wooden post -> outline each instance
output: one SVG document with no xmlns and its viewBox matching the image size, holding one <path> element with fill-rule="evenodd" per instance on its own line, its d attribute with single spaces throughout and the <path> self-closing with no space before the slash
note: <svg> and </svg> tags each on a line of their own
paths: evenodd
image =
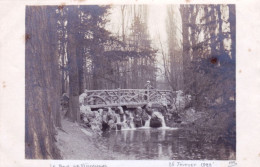
<svg viewBox="0 0 260 167">
<path fill-rule="evenodd" d="M 120 90 L 122 89 L 118 88 L 118 94 L 119 106 L 121 106 L 121 91 Z"/>
<path fill-rule="evenodd" d="M 148 104 L 150 101 L 150 93 L 149 92 L 150 88 L 148 86 L 147 93 L 147 98 Z"/>
</svg>

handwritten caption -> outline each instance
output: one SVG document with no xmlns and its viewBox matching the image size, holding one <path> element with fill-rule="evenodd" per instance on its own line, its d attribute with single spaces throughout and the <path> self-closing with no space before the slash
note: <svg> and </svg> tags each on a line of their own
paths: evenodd
<svg viewBox="0 0 260 167">
<path fill-rule="evenodd" d="M 104 164 L 103 165 L 95 164 L 91 164 L 82 163 L 78 164 L 65 164 L 67 165 L 61 164 L 50 164 L 50 167 L 108 167 L 108 166 Z"/>
<path fill-rule="evenodd" d="M 218 167 L 219 165 L 220 164 L 213 161 L 205 161 L 207 162 L 199 161 L 172 161 L 170 162 L 169 163 L 169 167 Z M 228 161 L 227 166 L 228 167 L 233 167 L 237 166 L 237 165 L 236 161 Z"/>
<path fill-rule="evenodd" d="M 221 167 L 225 166 L 226 167 L 236 167 L 237 165 L 236 161 L 198 161 L 182 161 L 174 160 L 168 162 L 168 167 L 218 167 L 222 166 Z M 108 167 L 108 165 L 106 164 L 95 164 L 90 162 L 88 163 L 75 162 L 71 163 L 61 163 L 57 162 L 52 164 L 51 163 L 49 167 Z M 133 163 L 130 164 L 132 165 L 125 165 L 128 166 L 132 166 L 134 167 L 136 165 Z M 151 166 L 151 167 L 155 165 L 147 165 L 150 164 L 146 162 L 146 165 Z M 162 166 L 167 167 L 166 164 L 164 165 L 159 165 Z M 114 165 L 118 166 L 117 165 L 116 162 Z M 139 164 L 138 162 L 137 165 Z"/>
<path fill-rule="evenodd" d="M 172 161 L 174 162 L 169 162 L 169 167 L 214 167 L 214 162 L 196 162 L 192 161 L 194 162 L 190 161 L 192 162 L 182 161 Z"/>
</svg>

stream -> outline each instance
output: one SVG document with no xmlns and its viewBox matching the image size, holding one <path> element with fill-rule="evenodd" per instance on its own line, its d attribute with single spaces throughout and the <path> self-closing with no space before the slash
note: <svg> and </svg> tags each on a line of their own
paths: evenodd
<svg viewBox="0 0 260 167">
<path fill-rule="evenodd" d="M 127 112 L 115 113 L 109 109 L 108 113 L 115 116 L 116 121 L 109 125 L 116 128 L 103 132 L 98 138 L 94 140 L 94 145 L 102 154 L 107 155 L 107 159 L 119 159 L 126 160 L 124 159 L 139 160 L 149 159 L 162 160 L 205 160 L 203 159 L 212 160 L 231 160 L 235 159 L 235 146 L 228 145 L 226 141 L 234 141 L 235 138 L 227 138 L 219 140 L 218 136 L 214 134 L 214 130 L 202 131 L 193 129 L 192 127 L 188 128 L 174 128 L 166 126 L 164 115 L 161 112 L 154 110 L 151 115 L 147 114 L 147 119 L 144 121 L 136 111 L 136 115 Z"/>
<path fill-rule="evenodd" d="M 142 159 L 170 160 L 172 159 L 183 160 L 199 160 L 203 159 L 214 160 L 218 160 L 235 159 L 235 154 L 231 147 L 224 144 L 215 143 L 209 142 L 205 142 L 202 136 L 198 137 L 200 134 L 196 133 L 196 134 L 189 130 L 173 128 L 151 128 L 143 127 L 141 128 L 131 129 L 118 131 L 114 131 L 106 132 L 102 134 L 102 140 L 98 141 L 96 145 L 102 152 L 106 152 L 111 155 L 115 155 L 114 159 L 131 159 L 135 160 Z"/>
</svg>

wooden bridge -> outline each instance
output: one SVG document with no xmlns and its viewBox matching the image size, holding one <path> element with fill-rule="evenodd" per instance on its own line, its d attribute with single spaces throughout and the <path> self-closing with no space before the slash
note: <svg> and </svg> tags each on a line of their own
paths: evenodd
<svg viewBox="0 0 260 167">
<path fill-rule="evenodd" d="M 118 106 L 141 106 L 145 105 L 149 103 L 156 104 L 160 103 L 163 104 L 171 105 L 173 101 L 174 95 L 173 91 L 168 90 L 146 89 L 115 89 L 111 90 L 87 90 L 81 95 L 84 105 L 87 105 L 93 108 L 111 107 Z"/>
</svg>

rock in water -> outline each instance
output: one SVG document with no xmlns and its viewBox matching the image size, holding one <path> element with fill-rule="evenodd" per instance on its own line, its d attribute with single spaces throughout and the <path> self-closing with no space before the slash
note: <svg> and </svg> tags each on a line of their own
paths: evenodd
<svg viewBox="0 0 260 167">
<path fill-rule="evenodd" d="M 136 116 L 133 120 L 135 127 L 142 127 L 143 125 L 142 124 L 142 120 L 140 116 Z"/>
<path fill-rule="evenodd" d="M 156 117 L 152 117 L 150 121 L 150 127 L 155 128 L 162 127 L 162 120 L 159 118 L 155 116 Z"/>
<path fill-rule="evenodd" d="M 150 115 L 151 116 L 153 114 L 152 105 L 151 103 L 148 103 L 145 107 L 144 109 L 146 113 Z"/>
<path fill-rule="evenodd" d="M 103 122 L 102 123 L 102 131 L 108 131 L 110 127 L 109 126 L 107 123 Z"/>
<path fill-rule="evenodd" d="M 144 126 L 146 121 L 149 119 L 149 116 L 144 110 L 141 116 L 142 118 L 142 125 Z"/>
<path fill-rule="evenodd" d="M 120 124 L 116 124 L 117 130 L 121 130 L 122 129 L 122 125 Z"/>
<path fill-rule="evenodd" d="M 114 120 L 110 119 L 108 122 L 108 123 L 110 130 L 116 130 L 116 124 Z"/>
</svg>

